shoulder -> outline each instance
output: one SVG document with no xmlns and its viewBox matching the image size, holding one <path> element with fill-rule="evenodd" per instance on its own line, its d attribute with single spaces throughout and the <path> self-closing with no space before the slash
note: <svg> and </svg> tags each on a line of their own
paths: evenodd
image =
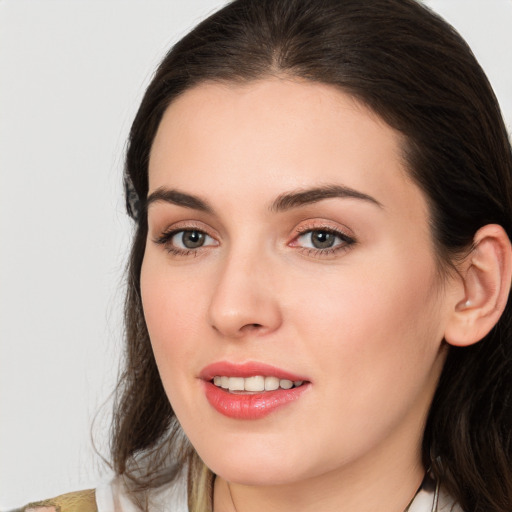
<svg viewBox="0 0 512 512">
<path fill-rule="evenodd" d="M 15 512 L 98 512 L 96 501 L 95 493 L 94 489 L 73 492 L 61 495 L 51 499 L 31 503 Z"/>
</svg>

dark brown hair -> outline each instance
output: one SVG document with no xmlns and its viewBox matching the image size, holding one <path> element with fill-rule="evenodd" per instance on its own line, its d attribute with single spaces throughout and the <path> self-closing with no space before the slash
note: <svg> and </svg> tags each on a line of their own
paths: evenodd
<svg viewBox="0 0 512 512">
<path fill-rule="evenodd" d="M 429 200 L 432 231 L 440 261 L 448 268 L 457 254 L 471 246 L 475 232 L 485 224 L 499 223 L 512 239 L 512 157 L 509 139 L 493 92 L 486 77 L 464 40 L 444 21 L 414 0 L 236 0 L 201 23 L 170 50 L 158 69 L 146 93 L 132 127 L 126 159 L 126 171 L 140 204 L 128 203 L 129 213 L 138 218 L 129 267 L 126 308 L 127 364 L 120 382 L 112 441 L 114 470 L 128 477 L 141 488 L 154 486 L 173 476 L 170 458 L 179 466 L 187 461 L 194 481 L 201 472 L 201 463 L 180 429 L 160 381 L 144 319 L 140 297 L 140 273 L 148 230 L 144 203 L 148 190 L 148 159 L 154 137 L 166 107 L 183 92 L 204 81 L 246 82 L 273 75 L 287 75 L 336 86 L 360 100 L 404 136 L 404 155 L 411 175 Z M 424 462 L 467 512 L 510 512 L 512 508 L 512 371 L 511 306 L 509 302 L 499 323 L 483 341 L 466 348 L 451 347 L 429 414 L 423 441 Z"/>
</svg>

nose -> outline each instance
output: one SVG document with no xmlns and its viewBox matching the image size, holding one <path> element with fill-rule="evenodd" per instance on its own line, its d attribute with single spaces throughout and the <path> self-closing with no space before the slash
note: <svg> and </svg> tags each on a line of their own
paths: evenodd
<svg viewBox="0 0 512 512">
<path fill-rule="evenodd" d="M 261 336 L 272 332 L 279 328 L 282 322 L 282 317 L 276 292 L 271 265 L 260 258 L 232 254 L 225 259 L 219 273 L 211 299 L 208 312 L 210 325 L 219 333 L 226 337 L 234 339 L 242 338 L 248 335 Z"/>
</svg>

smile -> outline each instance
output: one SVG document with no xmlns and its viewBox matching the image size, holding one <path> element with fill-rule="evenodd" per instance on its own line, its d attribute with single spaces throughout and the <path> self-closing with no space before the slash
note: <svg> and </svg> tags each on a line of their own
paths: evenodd
<svg viewBox="0 0 512 512">
<path fill-rule="evenodd" d="M 201 379 L 206 399 L 215 410 L 225 417 L 242 420 L 255 420 L 265 417 L 284 406 L 296 401 L 307 391 L 311 389 L 312 383 L 304 376 L 298 375 L 279 368 L 258 362 L 234 363 L 224 361 L 209 365 L 201 371 L 199 378 Z"/>
<path fill-rule="evenodd" d="M 304 381 L 300 380 L 294 381 L 287 379 L 280 379 L 275 376 L 259 376 L 243 377 L 214 376 L 213 380 L 213 384 L 218 387 L 235 393 L 246 392 L 255 392 L 274 391 L 280 389 L 288 390 L 294 387 L 298 387 L 302 385 Z"/>
</svg>

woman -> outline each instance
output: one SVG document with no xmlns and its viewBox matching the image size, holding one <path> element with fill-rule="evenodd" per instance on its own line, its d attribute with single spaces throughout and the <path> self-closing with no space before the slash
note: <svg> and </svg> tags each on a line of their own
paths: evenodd
<svg viewBox="0 0 512 512">
<path fill-rule="evenodd" d="M 464 510 L 504 512 L 512 508 L 511 431 L 512 424 L 510 310 L 512 207 L 511 148 L 494 94 L 468 47 L 448 25 L 413 0 L 237 0 L 200 24 L 167 54 L 148 89 L 132 127 L 126 162 L 127 208 L 137 223 L 128 277 L 126 370 L 120 383 L 112 441 L 113 466 L 119 477 L 110 485 L 78 498 L 97 503 L 99 510 L 180 510 L 185 492 L 189 511 L 317 510 L 398 511 Z"/>
</svg>

